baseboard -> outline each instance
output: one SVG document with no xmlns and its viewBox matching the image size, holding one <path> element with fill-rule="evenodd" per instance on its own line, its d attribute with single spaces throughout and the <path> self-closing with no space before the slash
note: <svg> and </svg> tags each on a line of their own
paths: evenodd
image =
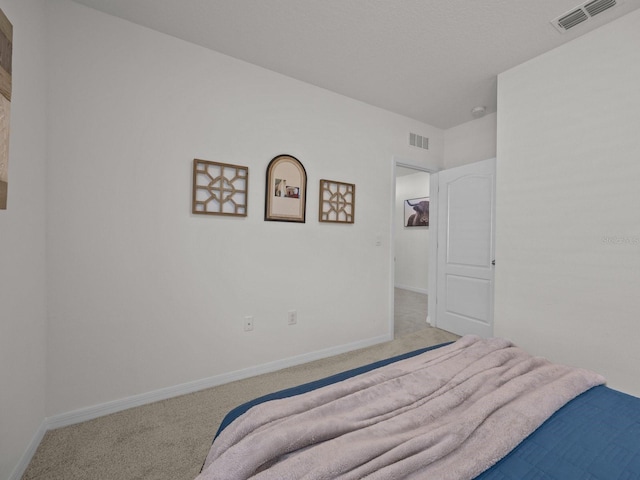
<svg viewBox="0 0 640 480">
<path fill-rule="evenodd" d="M 292 357 L 231 372 L 199 380 L 157 390 L 120 399 L 48 417 L 45 422 L 45 430 L 58 428 L 94 419 L 99 417 L 131 408 L 182 395 L 231 382 L 324 358 L 371 346 L 388 341 L 393 340 L 393 335 L 385 335 Z"/>
<path fill-rule="evenodd" d="M 396 284 L 395 287 L 396 288 L 407 290 L 414 292 L 428 295 L 428 291 L 429 290 L 420 288 L 409 286 Z"/>
<path fill-rule="evenodd" d="M 208 388 L 297 365 L 367 347 L 392 340 L 394 335 L 388 334 L 360 341 L 321 350 L 218 375 L 203 379 L 132 396 L 48 417 L 40 425 L 8 480 L 20 480 L 47 431 L 71 425 L 128 409 L 190 393 Z"/>
<path fill-rule="evenodd" d="M 46 419 L 40 425 L 31 440 L 27 448 L 21 457 L 18 463 L 8 478 L 8 480 L 19 480 L 21 479 L 29 464 L 43 438 L 48 429 Z"/>
</svg>

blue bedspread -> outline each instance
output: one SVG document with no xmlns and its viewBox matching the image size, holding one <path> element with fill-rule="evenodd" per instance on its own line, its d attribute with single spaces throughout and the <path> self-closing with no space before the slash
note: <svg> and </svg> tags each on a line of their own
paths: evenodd
<svg viewBox="0 0 640 480">
<path fill-rule="evenodd" d="M 640 479 L 640 399 L 603 386 L 597 386 L 577 397 L 559 410 L 508 455 L 477 478 L 477 480 L 624 480 Z"/>
<path fill-rule="evenodd" d="M 574 399 L 558 411 L 502 460 L 476 478 L 478 480 L 625 480 L 640 479 L 640 399 L 603 386 L 597 386 Z M 270 400 L 289 397 L 313 390 L 444 345 L 443 344 L 414 351 L 344 372 L 319 380 L 263 396 L 234 409 L 224 418 L 216 436 L 234 420 L 253 406 Z"/>
</svg>

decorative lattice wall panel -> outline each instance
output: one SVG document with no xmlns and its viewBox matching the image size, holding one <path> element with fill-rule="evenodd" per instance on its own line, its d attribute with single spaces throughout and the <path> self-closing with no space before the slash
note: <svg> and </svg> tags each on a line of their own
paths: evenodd
<svg viewBox="0 0 640 480">
<path fill-rule="evenodd" d="M 0 8 L 0 210 L 5 210 L 7 207 L 8 183 L 9 142 L 10 131 L 11 92 L 12 90 L 12 54 L 13 26 Z"/>
<path fill-rule="evenodd" d="M 248 167 L 210 161 L 194 159 L 193 170 L 193 189 L 192 212 L 196 214 L 240 216 L 247 216 L 248 194 Z"/>
<path fill-rule="evenodd" d="M 319 212 L 319 222 L 346 223 L 354 223 L 355 207 L 355 185 L 341 182 L 322 179 L 320 183 Z"/>
</svg>

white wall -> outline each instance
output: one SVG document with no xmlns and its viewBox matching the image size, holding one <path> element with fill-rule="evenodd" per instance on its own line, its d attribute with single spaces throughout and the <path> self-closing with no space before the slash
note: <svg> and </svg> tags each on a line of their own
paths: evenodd
<svg viewBox="0 0 640 480">
<path fill-rule="evenodd" d="M 430 174 L 426 172 L 417 172 L 417 173 L 396 177 L 395 241 L 395 286 L 421 293 L 428 294 L 428 270 L 429 236 L 430 229 L 426 227 L 405 227 L 404 200 L 429 196 L 430 186 Z"/>
<path fill-rule="evenodd" d="M 38 429 L 45 416 L 46 295 L 45 288 L 45 196 L 46 120 L 45 97 L 46 82 L 45 59 L 45 8 L 42 0 L 0 0 L 0 7 L 14 26 L 10 147 L 8 209 L 0 212 L 0 479 L 8 479 L 28 447 L 38 440 Z"/>
<path fill-rule="evenodd" d="M 485 116 L 448 129 L 444 131 L 444 168 L 451 168 L 496 157 L 496 144 L 497 114 L 493 113 Z"/>
<path fill-rule="evenodd" d="M 607 376 L 609 385 L 640 396 L 639 364 L 640 312 L 640 161 L 640 11 L 635 11 L 584 36 L 500 75 L 498 97 L 497 206 L 495 334 L 510 338 L 533 352 L 561 362 L 594 369 Z"/>
<path fill-rule="evenodd" d="M 417 156 L 408 144 L 409 131 L 424 132 L 434 139 L 434 150 L 421 152 L 418 160 L 425 168 L 442 162 L 442 131 L 384 111 L 103 14 L 65 0 L 50 2 L 50 109 L 52 113 L 48 201 L 49 325 L 47 411 L 50 415 L 324 349 L 366 341 L 380 341 L 389 337 L 390 224 L 392 156 Z M 193 157 L 249 166 L 249 217 L 242 219 L 191 215 L 191 168 Z M 263 221 L 265 170 L 272 157 L 284 153 L 294 155 L 305 165 L 308 176 L 307 224 Z M 317 223 L 319 178 L 356 183 L 357 194 L 354 226 Z M 241 326 L 243 315 L 255 316 L 255 331 L 246 334 Z M 287 310 L 298 311 L 298 326 L 287 326 Z M 382 246 L 375 246 L 377 233 L 383 237 Z"/>
</svg>

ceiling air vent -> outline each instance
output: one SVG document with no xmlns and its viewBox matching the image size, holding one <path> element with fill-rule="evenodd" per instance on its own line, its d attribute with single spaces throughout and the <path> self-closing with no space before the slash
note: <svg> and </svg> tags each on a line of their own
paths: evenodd
<svg viewBox="0 0 640 480">
<path fill-rule="evenodd" d="M 616 0 L 594 0 L 584 5 L 584 9 L 587 11 L 590 16 L 594 16 L 616 5 Z"/>
<path fill-rule="evenodd" d="M 588 20 L 592 17 L 616 5 L 617 4 L 616 0 L 591 0 L 576 7 L 551 21 L 554 27 L 562 33 Z"/>
<path fill-rule="evenodd" d="M 429 141 L 428 137 L 424 137 L 420 135 L 414 133 L 410 133 L 409 138 L 409 144 L 416 147 L 426 149 L 430 148 L 429 147 Z"/>
<path fill-rule="evenodd" d="M 557 23 L 563 30 L 567 30 L 585 21 L 589 18 L 587 14 L 581 9 L 578 9 L 558 19 Z"/>
</svg>

